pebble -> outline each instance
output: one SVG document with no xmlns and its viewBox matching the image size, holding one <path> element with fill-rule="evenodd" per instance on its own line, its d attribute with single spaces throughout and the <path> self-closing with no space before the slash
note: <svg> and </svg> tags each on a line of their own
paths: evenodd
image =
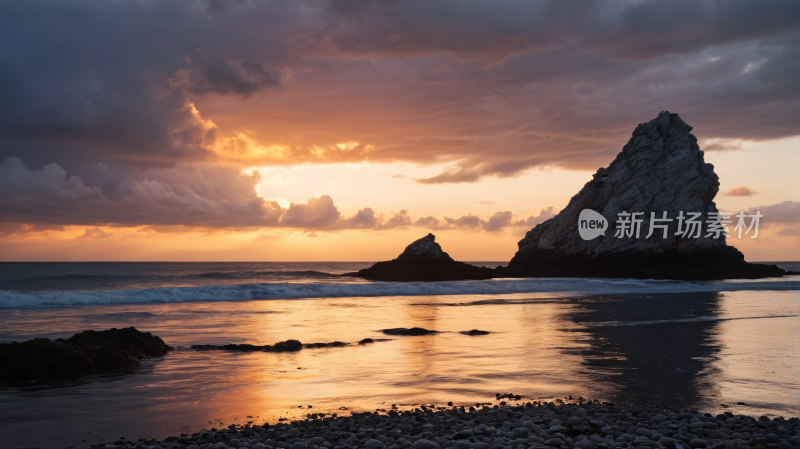
<svg viewBox="0 0 800 449">
<path fill-rule="evenodd" d="M 470 430 L 463 430 L 458 432 L 452 437 L 452 438 L 456 440 L 461 439 L 467 439 L 474 436 L 474 433 Z"/>
<path fill-rule="evenodd" d="M 676 447 L 676 442 L 673 438 L 667 437 L 661 437 L 657 442 L 666 448 L 672 448 Z"/>
<path fill-rule="evenodd" d="M 665 415 L 661 414 L 657 414 L 652 418 L 650 420 L 651 423 L 657 424 L 667 420 L 667 418 Z"/>
<path fill-rule="evenodd" d="M 440 446 L 436 443 L 432 441 L 425 439 L 418 439 L 413 445 L 413 449 L 440 449 Z"/>
<path fill-rule="evenodd" d="M 585 420 L 581 417 L 575 416 L 573 416 L 569 418 L 568 417 L 567 422 L 570 424 L 574 426 L 578 426 Z"/>
<path fill-rule="evenodd" d="M 702 448 L 706 448 L 707 447 L 707 443 L 704 439 L 696 438 L 692 438 L 690 441 L 689 446 L 694 449 Z"/>
</svg>

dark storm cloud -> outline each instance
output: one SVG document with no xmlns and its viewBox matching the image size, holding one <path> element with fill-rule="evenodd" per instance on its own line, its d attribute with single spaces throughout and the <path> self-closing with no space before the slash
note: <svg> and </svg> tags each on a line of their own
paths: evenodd
<svg viewBox="0 0 800 449">
<path fill-rule="evenodd" d="M 5 187 L 14 193 L 2 201 L 31 223 L 121 223 L 134 224 L 283 225 L 370 228 L 407 225 L 411 218 L 398 214 L 385 218 L 368 209 L 346 226 L 325 203 L 285 210 L 255 196 L 252 182 L 237 169 L 258 164 L 290 164 L 370 160 L 452 164 L 442 174 L 417 181 L 425 184 L 477 182 L 488 176 L 510 177 L 544 165 L 593 170 L 610 162 L 637 124 L 651 119 L 664 109 L 681 115 L 708 150 L 737 150 L 737 139 L 766 140 L 798 135 L 797 100 L 800 71 L 798 18 L 800 5 L 797 1 L 505 1 L 485 2 L 401 0 L 145 1 L 32 0 L 0 3 L 0 36 L 6 44 L 0 59 L 0 162 L 16 157 L 28 173 L 15 165 Z M 212 126 L 198 105 L 243 102 L 242 113 L 230 108 L 220 114 L 232 127 L 246 121 L 264 128 L 252 134 L 259 144 L 288 147 L 282 155 L 237 161 L 232 147 L 221 157 L 218 151 L 227 129 Z M 430 222 L 434 226 L 491 227 L 470 215 Z M 508 225 L 505 214 L 494 219 L 491 229 Z M 210 169 L 221 158 L 236 168 Z M 340 142 L 359 142 L 353 150 L 336 148 Z"/>
<path fill-rule="evenodd" d="M 139 167 L 167 166 L 186 161 L 208 159 L 210 146 L 218 136 L 199 122 L 189 105 L 195 95 L 211 93 L 226 95 L 249 96 L 262 90 L 279 86 L 280 75 L 277 69 L 268 67 L 270 60 L 278 61 L 283 57 L 270 50 L 256 55 L 264 59 L 240 57 L 234 36 L 229 33 L 231 24 L 213 18 L 192 2 L 139 2 L 39 1 L 0 4 L 0 35 L 6 43 L 0 68 L 0 161 L 12 156 L 22 158 L 32 166 L 56 162 L 72 171 L 83 173 L 88 167 L 78 166 L 86 162 L 126 161 Z M 284 17 L 277 7 L 272 17 L 263 17 L 264 25 L 270 27 Z"/>
<path fill-rule="evenodd" d="M 261 63 L 249 60 L 233 61 L 221 56 L 206 56 L 200 50 L 196 50 L 186 57 L 187 68 L 179 70 L 176 75 L 171 81 L 171 85 L 181 87 L 194 94 L 216 93 L 222 95 L 236 94 L 243 96 L 249 96 L 265 88 L 272 87 L 280 87 L 280 73 L 275 70 L 267 70 Z"/>
<path fill-rule="evenodd" d="M 740 0 L 726 1 L 661 0 L 648 2 L 632 2 L 623 9 L 621 16 L 621 27 L 601 42 L 600 47 L 617 49 L 620 55 L 632 58 L 651 58 L 658 55 L 689 53 L 699 51 L 711 46 L 718 46 L 740 41 L 757 39 L 797 29 L 800 4 L 791 0 L 782 0 L 766 2 Z"/>
<path fill-rule="evenodd" d="M 276 226 L 286 211 L 274 202 L 269 202 L 255 195 L 255 187 L 261 178 L 257 172 L 249 175 L 230 168 L 195 168 L 150 170 L 146 179 L 119 178 L 115 191 L 117 198 L 109 198 L 100 187 L 86 185 L 79 176 L 69 176 L 65 170 L 57 164 L 50 164 L 38 169 L 29 169 L 19 159 L 9 158 L 0 165 L 0 221 L 15 223 L 82 225 L 183 225 L 205 227 Z"/>
<path fill-rule="evenodd" d="M 422 0 L 397 1 L 331 0 L 327 7 L 328 25 L 313 35 L 322 49 L 331 47 L 340 52 L 353 55 L 383 57 L 390 53 L 411 56 L 449 53 L 463 60 L 496 60 L 523 53 L 531 53 L 554 48 L 575 47 L 604 50 L 617 57 L 632 59 L 651 59 L 662 55 L 692 53 L 710 47 L 771 36 L 796 29 L 800 6 L 792 0 L 780 0 L 771 2 L 673 0 L 645 1 L 520 1 L 466 2 L 454 0 L 433 2 Z"/>
<path fill-rule="evenodd" d="M 499 177 L 508 177 L 518 175 L 523 171 L 541 164 L 542 160 L 536 159 L 530 159 L 526 160 L 516 160 L 498 161 L 486 163 L 482 163 L 478 161 L 465 161 L 433 177 L 418 179 L 416 181 L 423 184 L 454 183 L 474 182 L 488 175 L 493 175 Z"/>
<path fill-rule="evenodd" d="M 315 33 L 316 53 L 341 58 L 420 58 L 446 55 L 454 59 L 417 73 L 414 84 L 423 91 L 414 99 L 441 110 L 458 95 L 475 101 L 460 101 L 447 120 L 453 136 L 470 134 L 470 142 L 452 143 L 450 149 L 467 157 L 463 163 L 434 177 L 418 180 L 422 183 L 476 182 L 486 176 L 510 176 L 541 164 L 588 168 L 604 165 L 623 144 L 636 124 L 654 118 L 661 109 L 680 113 L 695 128 L 701 138 L 767 139 L 798 135 L 794 99 L 798 90 L 797 33 L 800 4 L 789 1 L 774 2 L 658 1 L 630 2 L 502 2 L 482 3 L 406 1 L 402 2 L 345 1 L 329 3 L 327 27 Z M 416 138 L 413 145 L 396 144 L 404 153 L 430 152 L 441 146 Z M 498 117 L 466 117 L 467 112 L 482 104 L 503 105 L 488 113 Z M 709 150 L 723 149 L 724 143 L 709 143 Z M 728 150 L 741 144 L 727 143 Z"/>
</svg>

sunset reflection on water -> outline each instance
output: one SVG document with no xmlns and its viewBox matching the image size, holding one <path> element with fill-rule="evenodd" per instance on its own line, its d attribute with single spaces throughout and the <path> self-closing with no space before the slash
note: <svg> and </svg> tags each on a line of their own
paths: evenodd
<svg viewBox="0 0 800 449">
<path fill-rule="evenodd" d="M 644 400 L 714 412 L 727 408 L 741 414 L 800 415 L 800 365 L 798 303 L 796 292 L 741 292 L 717 293 L 575 296 L 552 294 L 482 295 L 323 299 L 100 306 L 65 309 L 16 310 L 1 318 L 2 340 L 23 340 L 33 336 L 64 337 L 83 330 L 133 326 L 160 336 L 177 351 L 121 372 L 0 390 L 0 434 L 35 429 L 44 421 L 57 440 L 90 438 L 156 437 L 249 421 L 274 423 L 281 417 L 292 419 L 311 413 L 340 413 L 431 404 L 493 402 L 497 393 L 511 392 L 535 399 L 572 396 L 625 402 Z M 243 353 L 190 350 L 190 345 L 238 343 L 271 344 L 289 339 L 308 343 L 341 341 L 353 344 L 343 348 L 307 349 L 294 353 Z M 420 327 L 441 332 L 433 335 L 411 337 L 385 336 L 379 330 L 398 327 Z M 490 331 L 486 336 L 470 336 L 459 333 L 473 329 Z M 365 338 L 390 339 L 364 345 L 355 344 Z M 102 429 L 114 429 L 105 437 Z"/>
</svg>

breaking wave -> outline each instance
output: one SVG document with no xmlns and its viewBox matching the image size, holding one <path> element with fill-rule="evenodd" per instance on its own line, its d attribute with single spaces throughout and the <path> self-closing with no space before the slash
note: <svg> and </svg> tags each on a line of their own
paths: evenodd
<svg viewBox="0 0 800 449">
<path fill-rule="evenodd" d="M 423 282 L 403 283 L 354 281 L 346 282 L 248 283 L 244 284 L 179 287 L 164 287 L 120 290 L 90 291 L 26 291 L 0 290 L 0 308 L 31 308 L 107 304 L 164 303 L 320 298 L 404 296 L 508 294 L 521 293 L 612 294 L 625 294 L 711 292 L 754 290 L 800 290 L 800 275 L 788 277 L 756 280 L 712 281 L 685 281 L 583 278 L 554 278 L 498 279 L 481 281 Z"/>
</svg>

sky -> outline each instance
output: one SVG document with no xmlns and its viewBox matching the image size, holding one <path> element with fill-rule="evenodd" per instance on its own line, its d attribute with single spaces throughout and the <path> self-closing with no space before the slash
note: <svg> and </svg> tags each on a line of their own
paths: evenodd
<svg viewBox="0 0 800 449">
<path fill-rule="evenodd" d="M 213 0 L 31 0 L 0 5 L 0 125 L 0 261 L 144 260 L 195 261 L 369 261 L 395 258 L 408 243 L 431 232 L 454 259 L 477 261 L 509 261 L 526 231 L 562 210 L 598 168 L 608 166 L 638 125 L 668 109 L 689 124 L 721 182 L 716 204 L 723 211 L 761 210 L 764 217 L 758 239 L 728 239 L 752 261 L 800 260 L 800 3 L 793 1 L 595 1 Z"/>
</svg>

